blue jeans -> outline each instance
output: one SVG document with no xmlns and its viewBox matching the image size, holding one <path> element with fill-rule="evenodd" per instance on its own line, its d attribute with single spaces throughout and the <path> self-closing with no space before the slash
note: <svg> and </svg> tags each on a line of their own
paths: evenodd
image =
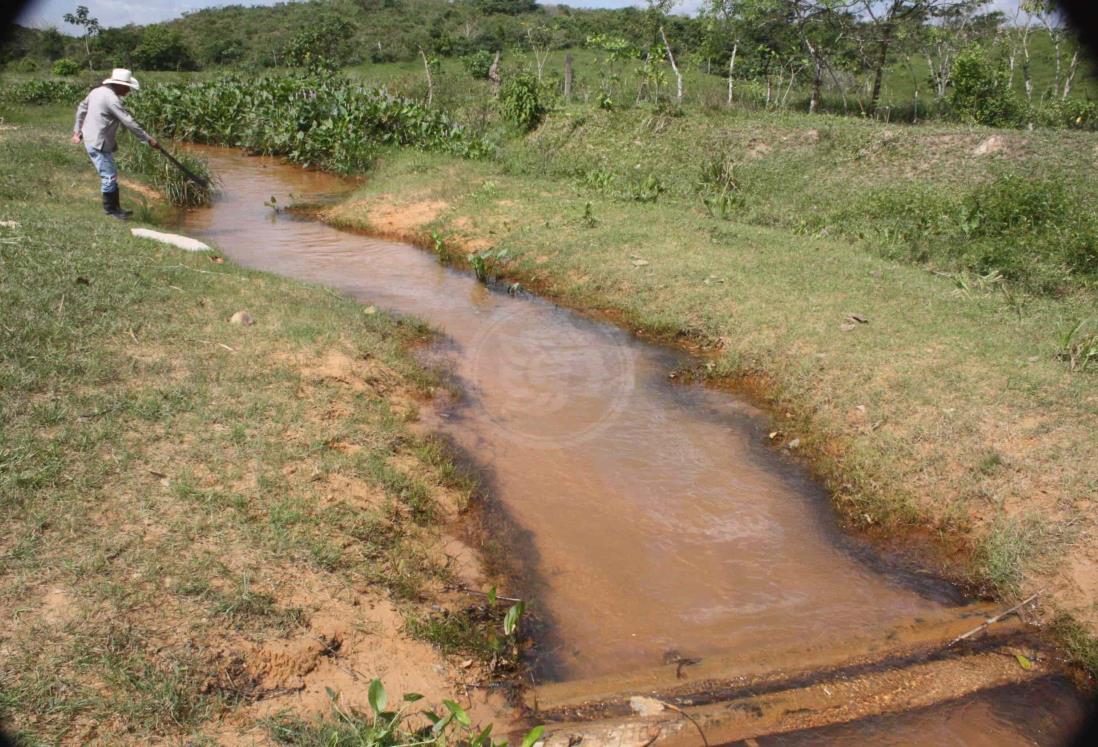
<svg viewBox="0 0 1098 747">
<path fill-rule="evenodd" d="M 118 191 L 117 174 L 117 168 L 115 164 L 113 153 L 102 151 L 86 144 L 86 150 L 101 179 L 101 190 L 104 194 Z"/>
</svg>

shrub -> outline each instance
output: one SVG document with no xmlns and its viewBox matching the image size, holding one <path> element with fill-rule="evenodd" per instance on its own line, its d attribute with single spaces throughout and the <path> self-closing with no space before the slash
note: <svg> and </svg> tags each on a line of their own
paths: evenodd
<svg viewBox="0 0 1098 747">
<path fill-rule="evenodd" d="M 307 26 L 294 35 L 284 49 L 284 57 L 287 65 L 315 70 L 332 71 L 347 63 L 350 59 L 350 40 L 356 28 L 353 24 L 339 18 L 323 18 Z"/>
<path fill-rule="evenodd" d="M 531 131 L 540 125 L 548 111 L 545 101 L 546 97 L 536 77 L 528 72 L 523 72 L 509 78 L 501 87 L 499 100 L 501 113 L 505 120 L 523 132 Z"/>
<path fill-rule="evenodd" d="M 992 62 L 982 48 L 975 47 L 957 56 L 951 72 L 951 89 L 947 98 L 956 115 L 966 121 L 989 126 L 1009 126 L 1019 123 L 1020 106 L 1010 87 L 1008 78 L 1001 66 Z"/>
<path fill-rule="evenodd" d="M 81 70 L 81 66 L 76 61 L 66 58 L 62 58 L 55 61 L 52 67 L 52 73 L 57 76 L 63 76 L 68 77 L 77 75 Z"/>
<path fill-rule="evenodd" d="M 965 193 L 956 193 L 924 184 L 887 188 L 870 193 L 864 206 L 835 217 L 851 225 L 866 220 L 883 242 L 886 256 L 928 263 L 951 270 L 972 271 L 1013 281 L 1036 292 L 1054 292 L 1069 285 L 1098 278 L 1098 219 L 1080 207 L 1089 201 L 1076 183 L 1005 173 Z"/>
<path fill-rule="evenodd" d="M 296 163 L 343 173 L 361 172 L 371 167 L 380 146 L 392 145 L 444 151 L 467 157 L 478 157 L 488 153 L 488 146 L 441 112 L 427 109 L 407 99 L 395 97 L 382 90 L 365 88 L 333 74 L 265 75 L 247 80 L 229 76 L 184 85 L 170 84 L 147 88 L 127 99 L 136 117 L 150 128 L 177 139 L 242 147 L 260 153 L 285 156 Z"/>
<path fill-rule="evenodd" d="M 1077 129 L 1094 131 L 1098 129 L 1098 102 L 1072 98 L 1064 99 L 1056 98 L 1039 103 L 1032 108 L 1030 115 L 1033 123 L 1048 127 Z"/>
<path fill-rule="evenodd" d="M 86 93 L 86 88 L 76 83 L 65 81 L 33 80 L 7 88 L 0 97 L 5 101 L 11 103 L 44 105 L 54 103 L 77 103 Z"/>
<path fill-rule="evenodd" d="M 192 53 L 183 40 L 179 33 L 162 26 L 149 26 L 144 31 L 141 42 L 132 52 L 132 57 L 135 64 L 146 69 L 155 70 L 190 70 L 198 68 Z"/>
<path fill-rule="evenodd" d="M 487 50 L 480 50 L 472 54 L 466 56 L 462 59 L 465 68 L 471 77 L 475 79 L 482 80 L 487 79 L 494 59 L 494 54 Z"/>
</svg>

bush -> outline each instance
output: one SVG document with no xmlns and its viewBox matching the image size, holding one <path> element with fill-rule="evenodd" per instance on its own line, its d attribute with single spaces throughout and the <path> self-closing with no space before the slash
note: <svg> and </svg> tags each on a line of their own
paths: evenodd
<svg viewBox="0 0 1098 747">
<path fill-rule="evenodd" d="M 183 40 L 179 33 L 162 26 L 148 26 L 144 32 L 140 45 L 131 53 L 135 64 L 148 70 L 192 70 L 197 68 L 197 64 L 192 53 Z"/>
<path fill-rule="evenodd" d="M 66 58 L 62 58 L 55 61 L 52 67 L 52 75 L 69 77 L 77 75 L 81 70 L 81 66 L 73 60 Z"/>
<path fill-rule="evenodd" d="M 480 50 L 463 58 L 462 62 L 469 75 L 475 79 L 482 80 L 487 79 L 494 59 L 494 53 L 487 50 Z"/>
<path fill-rule="evenodd" d="M 989 126 L 1009 126 L 1019 124 L 1021 107 L 1010 87 L 1008 78 L 1001 66 L 992 62 L 982 48 L 975 47 L 957 56 L 951 72 L 951 87 L 948 100 L 956 115 L 966 121 Z"/>
<path fill-rule="evenodd" d="M 1048 127 L 1077 129 L 1093 131 L 1098 129 L 1098 102 L 1074 98 L 1062 99 L 1059 98 L 1042 102 L 1034 106 L 1030 114 L 1032 121 L 1036 124 Z"/>
<path fill-rule="evenodd" d="M 509 78 L 501 87 L 499 101 L 501 113 L 505 120 L 523 132 L 528 132 L 538 127 L 544 119 L 548 109 L 545 102 L 546 96 L 535 76 L 528 72 L 523 72 Z"/>
<path fill-rule="evenodd" d="M 284 51 L 285 63 L 291 66 L 302 67 L 313 70 L 332 71 L 347 63 L 350 59 L 350 40 L 355 30 L 355 25 L 338 18 L 325 18 L 308 25 L 291 38 Z"/>
<path fill-rule="evenodd" d="M 867 220 L 884 243 L 884 253 L 893 258 L 922 262 L 946 269 L 997 275 L 1039 293 L 1057 292 L 1071 285 L 1098 280 L 1098 218 L 1080 207 L 1089 201 L 1077 184 L 1006 173 L 961 195 L 924 184 L 889 188 L 871 193 L 865 205 L 839 217 L 851 223 Z"/>
<path fill-rule="evenodd" d="M 296 74 L 250 78 L 222 77 L 184 85 L 170 84 L 147 88 L 127 99 L 136 117 L 151 129 L 177 139 L 242 147 L 260 153 L 285 156 L 296 163 L 343 173 L 361 172 L 371 167 L 380 146 L 392 145 L 444 151 L 473 158 L 488 153 L 488 144 L 470 134 L 444 114 L 376 89 L 368 89 L 339 76 Z"/>
<path fill-rule="evenodd" d="M 68 81 L 33 80 L 7 88 L 0 97 L 3 101 L 11 103 L 44 105 L 54 103 L 76 103 L 86 94 L 87 90 L 84 86 Z"/>
</svg>

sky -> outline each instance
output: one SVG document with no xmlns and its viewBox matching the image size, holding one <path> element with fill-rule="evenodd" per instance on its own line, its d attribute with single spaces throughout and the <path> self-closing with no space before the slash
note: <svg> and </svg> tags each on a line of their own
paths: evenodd
<svg viewBox="0 0 1098 747">
<path fill-rule="evenodd" d="M 74 29 L 63 22 L 64 13 L 73 12 L 77 5 L 85 5 L 89 8 L 91 16 L 99 19 L 101 25 L 105 27 L 121 26 L 131 22 L 139 25 L 176 18 L 185 12 L 218 5 L 237 4 L 247 5 L 274 4 L 275 0 L 32 0 L 19 16 L 18 23 L 25 26 L 42 27 L 54 26 L 64 32 L 74 33 Z M 644 6 L 643 0 L 561 0 L 562 4 L 578 7 L 622 7 L 630 5 Z M 1020 0 L 994 0 L 993 6 L 1011 15 Z M 678 12 L 694 12 L 704 0 L 683 0 L 677 7 Z"/>
</svg>

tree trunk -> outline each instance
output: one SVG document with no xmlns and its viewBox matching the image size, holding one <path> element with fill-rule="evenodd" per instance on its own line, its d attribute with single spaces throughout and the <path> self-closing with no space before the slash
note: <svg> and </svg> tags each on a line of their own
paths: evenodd
<svg viewBox="0 0 1098 747">
<path fill-rule="evenodd" d="M 1079 51 L 1075 50 L 1067 71 L 1062 92 L 1062 98 L 1065 99 L 1069 96 L 1072 86 L 1074 78 L 1076 74 L 1079 60 Z"/>
<path fill-rule="evenodd" d="M 564 61 L 564 89 L 563 93 L 566 101 L 570 100 L 574 74 L 573 69 L 573 58 L 571 53 L 566 53 Z"/>
<path fill-rule="evenodd" d="M 666 51 L 668 59 L 676 77 L 677 92 L 676 95 L 676 103 L 681 104 L 683 96 L 683 79 L 673 55 L 663 27 L 661 25 L 659 29 Z"/>
<path fill-rule="evenodd" d="M 90 35 L 85 33 L 84 39 L 87 59 L 89 67 L 89 71 L 94 71 L 94 69 L 90 52 L 90 41 L 89 43 Z"/>
<path fill-rule="evenodd" d="M 892 38 L 893 28 L 891 24 L 886 24 L 884 27 L 878 51 L 878 54 L 870 103 L 870 109 L 875 111 L 878 107 L 883 81 L 883 70 L 886 64 L 888 51 Z"/>
<path fill-rule="evenodd" d="M 738 44 L 735 44 L 730 58 L 729 71 L 728 76 L 727 105 L 731 106 L 733 99 L 733 78 L 735 62 L 738 49 Z"/>
<path fill-rule="evenodd" d="M 812 93 L 809 108 L 809 113 L 812 114 L 817 111 L 820 99 L 822 82 L 822 68 L 818 61 L 815 64 L 815 70 Z"/>
<path fill-rule="evenodd" d="M 499 70 L 500 52 L 497 51 L 488 73 L 488 78 L 490 82 L 493 93 L 498 94 L 501 82 L 501 79 Z"/>
<path fill-rule="evenodd" d="M 423 49 L 419 47 L 419 52 L 424 64 L 428 88 L 426 106 L 429 107 L 432 105 L 433 97 L 433 80 L 431 74 L 429 61 Z"/>
</svg>

